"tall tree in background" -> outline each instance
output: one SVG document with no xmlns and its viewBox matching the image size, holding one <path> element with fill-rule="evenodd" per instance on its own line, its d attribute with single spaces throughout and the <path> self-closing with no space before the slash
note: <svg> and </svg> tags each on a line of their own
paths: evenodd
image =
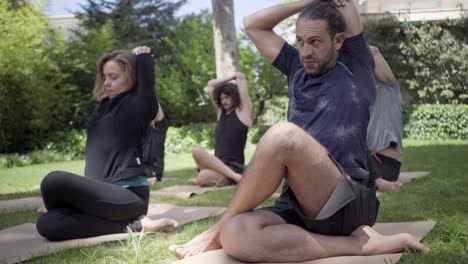
<svg viewBox="0 0 468 264">
<path fill-rule="evenodd" d="M 213 20 L 213 25 L 216 60 L 216 74 L 218 78 L 234 73 L 236 71 L 240 71 L 239 55 L 236 34 L 234 15 L 234 6 L 232 0 L 212 0 Z"/>
<path fill-rule="evenodd" d="M 62 82 L 62 70 L 52 58 L 52 54 L 63 52 L 63 41 L 59 39 L 49 27 L 47 21 L 36 8 L 22 1 L 16 1 L 16 7 L 9 1 L 0 1 L 0 110 L 0 152 L 23 152 L 30 151 L 35 140 L 59 125 L 57 121 L 64 110 Z"/>
<path fill-rule="evenodd" d="M 164 44 L 163 38 L 173 36 L 173 31 L 178 21 L 175 14 L 180 7 L 186 3 L 186 0 L 177 0 L 173 1 L 163 0 L 118 0 L 114 1 L 106 0 L 87 0 L 87 4 L 82 5 L 83 12 L 78 12 L 77 16 L 82 20 L 82 24 L 85 29 L 100 29 L 108 20 L 112 22 L 116 40 L 117 47 L 122 48 L 132 48 L 137 45 L 146 45 L 152 48 L 156 57 L 157 58 L 169 51 Z"/>
<path fill-rule="evenodd" d="M 167 55 L 160 58 L 156 65 L 156 79 L 159 98 L 165 113 L 170 119 L 171 125 L 177 126 L 184 125 L 191 123 L 204 123 L 212 121 L 215 117 L 215 112 L 209 101 L 205 88 L 208 81 L 213 78 L 215 71 L 215 60 L 213 52 L 213 37 L 212 18 L 210 13 L 206 10 L 198 14 L 191 14 L 181 19 L 180 23 L 175 29 L 174 33 L 177 37 L 173 38 L 165 37 L 165 45 L 169 47 L 171 51 Z"/>
</svg>

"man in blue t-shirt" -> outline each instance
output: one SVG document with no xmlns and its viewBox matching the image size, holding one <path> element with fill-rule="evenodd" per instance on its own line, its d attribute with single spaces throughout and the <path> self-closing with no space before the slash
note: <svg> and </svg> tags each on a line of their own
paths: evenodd
<svg viewBox="0 0 468 264">
<path fill-rule="evenodd" d="M 183 246 L 171 246 L 170 250 L 181 259 L 206 251 L 221 248 L 230 256 L 245 262 L 296 262 L 342 255 L 371 255 L 398 252 L 408 248 L 415 248 L 427 253 L 428 249 L 407 233 L 383 237 L 371 228 L 377 218 L 378 204 L 375 195 L 375 187 L 366 168 L 367 159 L 366 131 L 369 120 L 369 108 L 375 99 L 374 72 L 374 62 L 363 32 L 363 28 L 356 6 L 346 1 L 325 1 L 301 0 L 292 3 L 272 6 L 244 18 L 246 32 L 264 57 L 288 77 L 289 95 L 288 123 L 276 124 L 263 136 L 230 204 L 222 218 L 210 229 L 199 235 Z M 296 24 L 297 50 L 272 30 L 279 22 L 301 11 Z M 272 207 L 251 211 L 275 191 L 284 178 L 285 183 L 280 197 Z"/>
</svg>

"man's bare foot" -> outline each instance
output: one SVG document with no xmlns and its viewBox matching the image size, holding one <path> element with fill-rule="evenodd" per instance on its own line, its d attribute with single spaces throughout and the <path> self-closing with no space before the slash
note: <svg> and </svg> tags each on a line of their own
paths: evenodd
<svg viewBox="0 0 468 264">
<path fill-rule="evenodd" d="M 189 185 L 197 185 L 197 181 L 196 178 L 194 178 L 187 181 L 188 186 Z"/>
<path fill-rule="evenodd" d="M 181 246 L 177 245 L 170 245 L 169 249 L 176 257 L 180 259 L 189 257 L 205 252 L 213 250 L 220 249 L 221 247 L 218 238 L 218 232 L 213 228 L 212 228 L 200 234 L 194 238 L 186 244 Z"/>
<path fill-rule="evenodd" d="M 407 233 L 402 233 L 394 235 L 389 236 L 385 236 L 378 233 L 372 228 L 369 226 L 359 226 L 350 236 L 354 238 L 360 243 L 361 247 L 361 255 L 374 255 L 401 252 L 408 248 L 412 248 L 420 251 L 423 253 L 427 253 L 431 250 L 422 244 L 415 238 L 411 235 Z"/>
<path fill-rule="evenodd" d="M 175 220 L 167 218 L 163 218 L 155 220 L 153 220 L 146 216 L 140 219 L 140 221 L 142 226 L 142 230 L 145 232 L 159 232 L 157 231 L 165 232 L 169 232 L 175 229 L 178 225 L 178 224 Z"/>
<path fill-rule="evenodd" d="M 388 181 L 384 179 L 380 178 L 376 179 L 376 186 L 378 191 L 385 192 L 401 192 L 402 190 L 402 183 L 398 181 L 392 182 L 393 181 Z"/>
</svg>

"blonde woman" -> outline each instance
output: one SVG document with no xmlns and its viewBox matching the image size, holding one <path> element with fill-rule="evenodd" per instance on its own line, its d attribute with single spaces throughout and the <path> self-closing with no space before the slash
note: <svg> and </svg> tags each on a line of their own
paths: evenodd
<svg viewBox="0 0 468 264">
<path fill-rule="evenodd" d="M 85 177 L 62 171 L 55 171 L 48 174 L 41 183 L 42 197 L 47 210 L 37 221 L 38 233 L 50 240 L 55 241 L 96 236 L 124 232 L 129 227 L 135 231 L 153 231 L 174 227 L 176 223 L 168 218 L 155 221 L 143 216 L 148 212 L 149 188 L 141 163 L 141 142 L 149 123 L 157 112 L 154 71 L 154 62 L 148 47 L 136 47 L 133 51 L 117 50 L 103 56 L 98 63 L 97 75 L 93 94 L 98 103 L 88 120 L 86 128 L 87 133 Z"/>
</svg>

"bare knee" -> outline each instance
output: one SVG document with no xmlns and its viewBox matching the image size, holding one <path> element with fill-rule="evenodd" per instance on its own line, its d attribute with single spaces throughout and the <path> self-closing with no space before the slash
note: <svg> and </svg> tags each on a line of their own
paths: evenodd
<svg viewBox="0 0 468 264">
<path fill-rule="evenodd" d="M 252 241 L 255 236 L 256 230 L 259 230 L 259 226 L 257 226 L 255 222 L 249 221 L 249 217 L 243 214 L 240 214 L 230 219 L 223 227 L 220 234 L 220 241 L 223 248 L 226 254 L 242 261 L 249 262 L 253 262 L 258 260 L 255 258 L 256 252 L 252 252 L 253 248 L 247 243 Z"/>
<path fill-rule="evenodd" d="M 203 147 L 199 146 L 195 146 L 192 150 L 192 156 L 195 158 L 199 158 L 205 155 L 206 153 L 205 149 Z"/>
<path fill-rule="evenodd" d="M 287 122 L 283 122 L 274 125 L 267 131 L 262 139 L 266 144 L 275 148 L 279 148 L 286 151 L 299 147 L 303 146 L 304 138 L 306 136 L 308 136 L 301 128 L 294 124 Z M 284 151 L 279 153 L 285 153 Z"/>
<path fill-rule="evenodd" d="M 214 171 L 207 169 L 205 169 L 200 171 L 196 179 L 196 184 L 202 187 L 217 186 L 225 186 L 233 184 L 231 180 L 224 176 Z"/>
</svg>

